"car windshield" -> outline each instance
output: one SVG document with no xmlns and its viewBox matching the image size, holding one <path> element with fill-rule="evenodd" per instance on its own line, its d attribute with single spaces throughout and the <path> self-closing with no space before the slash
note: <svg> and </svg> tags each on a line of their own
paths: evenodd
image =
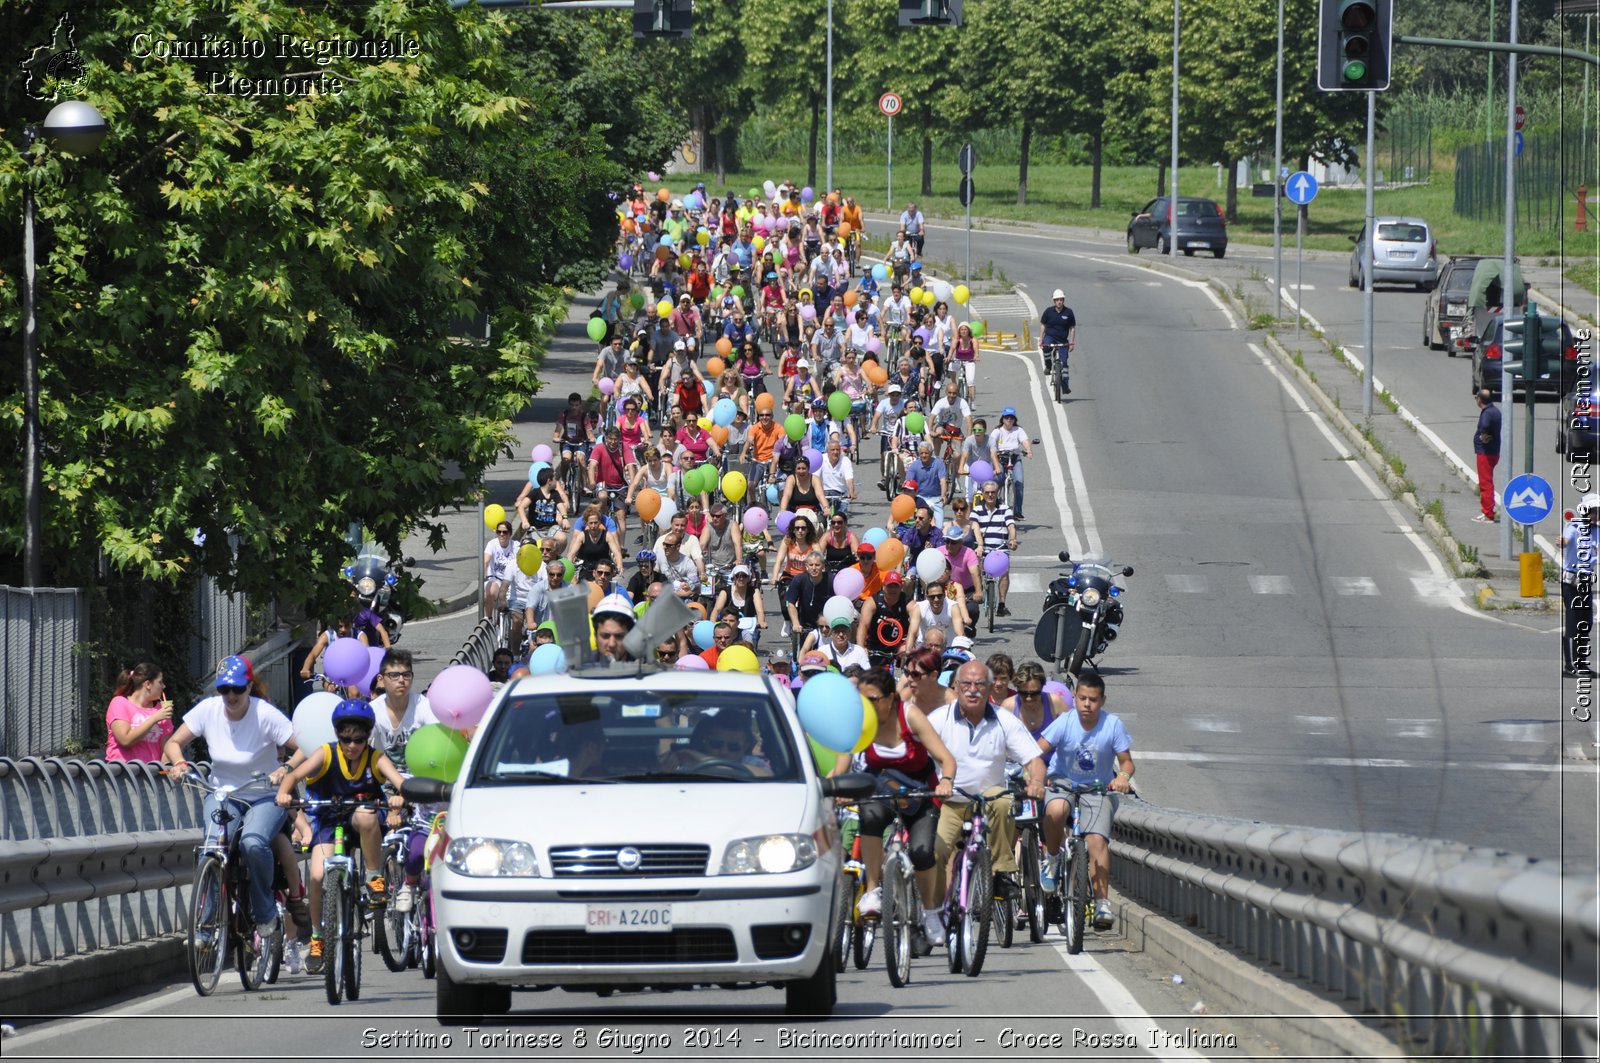
<svg viewBox="0 0 1600 1063">
<path fill-rule="evenodd" d="M 1425 243 L 1428 239 L 1428 231 L 1426 226 L 1406 223 L 1380 224 L 1377 228 L 1378 237 L 1379 241 L 1410 243 Z"/>
<path fill-rule="evenodd" d="M 803 779 L 796 749 L 777 703 L 763 694 L 633 689 L 622 691 L 582 691 L 514 697 L 493 716 L 473 772 L 472 786 L 548 783 L 728 781 L 733 782 L 797 782 Z"/>
</svg>

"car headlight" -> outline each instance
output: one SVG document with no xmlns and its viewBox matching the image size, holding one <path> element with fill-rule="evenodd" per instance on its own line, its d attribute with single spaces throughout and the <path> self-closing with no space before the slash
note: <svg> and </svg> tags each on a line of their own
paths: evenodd
<svg viewBox="0 0 1600 1063">
<path fill-rule="evenodd" d="M 356 582 L 356 588 L 361 596 L 365 597 L 370 596 L 376 592 L 376 581 L 370 576 L 365 576 Z"/>
<path fill-rule="evenodd" d="M 1081 592 L 1079 598 L 1080 604 L 1086 607 L 1091 608 L 1097 607 L 1101 600 L 1101 592 L 1096 588 L 1087 588 Z"/>
<path fill-rule="evenodd" d="M 804 869 L 816 861 L 818 853 L 815 841 L 807 834 L 776 834 L 736 840 L 729 845 L 722 864 L 721 874 L 785 873 Z"/>
<path fill-rule="evenodd" d="M 459 874 L 470 877 L 540 877 L 534 848 L 525 842 L 479 837 L 453 838 L 446 850 L 444 858 L 446 865 Z"/>
</svg>

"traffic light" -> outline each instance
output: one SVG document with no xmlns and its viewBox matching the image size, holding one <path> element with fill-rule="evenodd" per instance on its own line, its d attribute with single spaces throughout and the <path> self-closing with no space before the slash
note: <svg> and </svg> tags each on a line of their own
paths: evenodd
<svg viewBox="0 0 1600 1063">
<path fill-rule="evenodd" d="M 941 26 L 958 26 L 962 24 L 962 12 L 963 0 L 898 0 L 898 25 L 902 27 Z"/>
<path fill-rule="evenodd" d="M 678 37 L 687 38 L 691 36 L 692 14 L 692 0 L 633 0 L 633 34 L 635 38 L 656 37 Z"/>
<path fill-rule="evenodd" d="M 1505 320 L 1503 349 L 1504 355 L 1503 369 L 1528 379 L 1535 379 L 1549 374 L 1559 379 L 1568 358 L 1565 329 L 1560 318 L 1540 315 L 1536 307 L 1530 303 L 1524 316 Z M 1526 340 L 1530 332 L 1537 337 L 1537 342 L 1531 345 Z"/>
<path fill-rule="evenodd" d="M 1320 0 L 1318 62 L 1318 86 L 1322 91 L 1383 90 L 1390 86 L 1392 42 L 1392 0 Z"/>
</svg>

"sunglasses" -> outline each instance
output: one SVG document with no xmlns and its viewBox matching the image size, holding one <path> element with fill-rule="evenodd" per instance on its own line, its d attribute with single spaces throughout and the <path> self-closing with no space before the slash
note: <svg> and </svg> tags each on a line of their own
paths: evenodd
<svg viewBox="0 0 1600 1063">
<path fill-rule="evenodd" d="M 353 734 L 351 735 L 339 735 L 338 740 L 341 745 L 366 745 L 369 737 L 365 734 Z"/>
<path fill-rule="evenodd" d="M 726 740 L 708 739 L 705 744 L 707 751 L 714 752 L 724 752 L 738 754 L 742 754 L 743 744 L 738 740 L 730 739 Z"/>
<path fill-rule="evenodd" d="M 614 573 L 608 569 L 596 569 L 593 574 L 598 578 L 610 578 Z"/>
<path fill-rule="evenodd" d="M 216 688 L 222 695 L 236 695 L 243 694 L 248 688 L 244 686 L 234 685 L 223 685 Z"/>
<path fill-rule="evenodd" d="M 907 669 L 906 673 L 908 677 L 915 679 L 925 678 L 931 674 L 928 670 Z"/>
<path fill-rule="evenodd" d="M 504 535 L 508 536 L 511 534 L 511 530 L 508 528 L 501 529 L 497 529 L 496 535 Z"/>
<path fill-rule="evenodd" d="M 1041 689 L 1028 691 L 1018 690 L 1017 693 L 1020 698 L 1027 700 L 1034 700 L 1039 699 L 1042 695 L 1042 687 Z"/>
</svg>

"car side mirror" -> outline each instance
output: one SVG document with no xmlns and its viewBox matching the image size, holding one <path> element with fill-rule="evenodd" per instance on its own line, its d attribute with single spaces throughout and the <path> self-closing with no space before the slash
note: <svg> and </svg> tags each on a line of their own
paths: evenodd
<svg viewBox="0 0 1600 1063">
<path fill-rule="evenodd" d="M 448 800 L 452 784 L 435 779 L 416 776 L 403 779 L 401 794 L 409 801 L 415 803 L 435 803 Z"/>
<path fill-rule="evenodd" d="M 873 775 L 862 772 L 853 772 L 821 780 L 823 797 L 843 797 L 857 800 L 873 795 L 877 789 L 877 780 Z"/>
<path fill-rule="evenodd" d="M 1069 551 L 1063 550 L 1058 553 L 1058 559 L 1063 563 L 1070 563 L 1072 559 Z"/>
<path fill-rule="evenodd" d="M 1134 574 L 1134 570 L 1132 566 L 1125 566 L 1122 570 L 1122 575 L 1126 577 L 1130 577 Z"/>
<path fill-rule="evenodd" d="M 416 563 L 415 559 L 412 557 L 406 557 L 402 559 L 403 565 L 408 568 L 415 567 Z"/>
<path fill-rule="evenodd" d="M 1352 234 L 1348 239 L 1354 244 L 1359 242 L 1359 237 Z"/>
</svg>

